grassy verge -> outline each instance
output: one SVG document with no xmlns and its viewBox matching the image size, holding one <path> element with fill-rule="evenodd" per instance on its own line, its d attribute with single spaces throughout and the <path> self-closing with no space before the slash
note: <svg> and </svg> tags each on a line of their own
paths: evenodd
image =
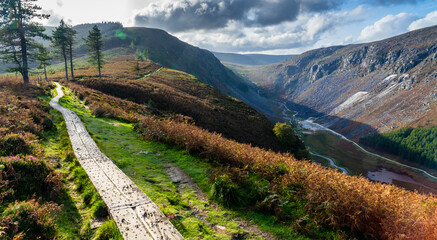
<svg viewBox="0 0 437 240">
<path fill-rule="evenodd" d="M 132 125 L 111 119 L 105 118 L 96 118 L 72 95 L 70 90 L 64 88 L 66 96 L 60 100 L 62 105 L 71 109 L 78 114 L 102 151 L 116 162 L 117 166 L 123 171 L 150 197 L 171 220 L 178 230 L 188 239 L 230 239 L 243 236 L 248 239 L 264 239 L 258 234 L 246 232 L 240 227 L 245 224 L 239 218 L 249 219 L 263 230 L 273 233 L 275 236 L 287 239 L 308 239 L 305 236 L 321 237 L 327 239 L 335 239 L 335 233 L 320 231 L 313 227 L 304 234 L 298 234 L 294 227 L 277 218 L 252 211 L 242 211 L 219 208 L 214 204 L 210 204 L 208 200 L 199 198 L 199 193 L 189 186 L 173 181 L 167 172 L 171 166 L 177 166 L 190 176 L 203 192 L 210 193 L 211 189 L 210 175 L 214 173 L 212 163 L 206 162 L 195 156 L 190 155 L 187 151 L 162 143 L 142 140 L 140 135 L 135 132 Z M 305 222 L 305 215 L 302 210 L 300 221 Z"/>
<path fill-rule="evenodd" d="M 113 221 L 108 218 L 106 207 L 103 205 L 99 195 L 93 186 L 82 168 L 75 157 L 72 150 L 65 123 L 61 114 L 52 108 L 51 113 L 57 129 L 47 133 L 43 142 L 44 151 L 47 159 L 50 159 L 57 171 L 62 173 L 65 190 L 64 198 L 61 200 L 63 205 L 62 211 L 58 216 L 55 223 L 58 234 L 58 239 L 123 239 Z M 39 98 L 48 103 L 52 96 L 44 95 Z M 98 220 L 97 226 L 103 224 L 101 227 L 92 229 L 91 222 Z M 52 91 L 53 96 L 56 92 Z"/>
</svg>

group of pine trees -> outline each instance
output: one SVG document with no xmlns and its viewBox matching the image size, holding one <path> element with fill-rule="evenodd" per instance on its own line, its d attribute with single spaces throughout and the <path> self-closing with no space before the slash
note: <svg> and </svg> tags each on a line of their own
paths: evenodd
<svg viewBox="0 0 437 240">
<path fill-rule="evenodd" d="M 74 80 L 73 51 L 73 47 L 76 43 L 75 38 L 77 31 L 62 20 L 51 36 L 45 34 L 45 28 L 33 20 L 38 19 L 49 19 L 49 15 L 39 13 L 41 8 L 33 3 L 38 0 L 0 0 L 0 60 L 13 66 L 6 70 L 10 72 L 18 72 L 22 75 L 24 83 L 29 83 L 29 63 L 36 60 L 39 68 L 43 69 L 46 81 L 47 79 L 47 67 L 52 60 L 49 50 L 35 39 L 50 40 L 55 53 L 61 56 L 64 61 L 65 66 L 66 80 L 69 80 L 68 67 L 68 60 L 70 65 L 71 76 Z M 99 72 L 99 76 L 101 79 L 101 69 L 104 63 L 102 51 L 103 51 L 103 44 L 102 35 L 97 26 L 94 26 L 85 40 L 88 52 L 90 50 L 89 62 L 96 66 Z"/>
<path fill-rule="evenodd" d="M 419 164 L 426 167 L 437 169 L 437 127 L 424 128 L 422 127 L 415 128 L 409 127 L 405 127 L 395 131 L 379 134 L 371 135 L 360 139 L 360 143 L 401 157 L 405 159 Z"/>
</svg>

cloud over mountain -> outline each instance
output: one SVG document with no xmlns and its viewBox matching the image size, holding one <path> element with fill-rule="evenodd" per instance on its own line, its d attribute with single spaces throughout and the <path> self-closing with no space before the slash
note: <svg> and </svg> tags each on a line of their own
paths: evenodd
<svg viewBox="0 0 437 240">
<path fill-rule="evenodd" d="M 417 19 L 416 15 L 405 13 L 400 13 L 396 15 L 388 15 L 375 22 L 374 24 L 367 26 L 362 30 L 358 40 L 363 42 L 379 40 L 403 33 L 408 31 L 408 27 L 413 21 Z"/>
<path fill-rule="evenodd" d="M 218 51 L 266 51 L 276 49 L 305 48 L 314 44 L 320 39 L 322 35 L 346 23 L 353 21 L 360 21 L 365 10 L 360 7 L 348 12 L 336 12 L 309 14 L 305 14 L 299 15 L 295 21 L 282 23 L 277 25 L 265 27 L 245 27 L 243 22 L 232 22 L 224 28 L 219 30 L 193 30 L 177 33 L 176 36 L 195 45 L 209 49 L 215 49 Z"/>
<path fill-rule="evenodd" d="M 342 0 L 148 0 L 149 3 L 143 2 L 143 8 L 135 12 L 133 20 L 135 26 L 139 26 L 163 29 L 192 44 L 215 51 L 244 52 L 275 51 L 295 49 L 292 52 L 300 52 L 311 48 L 339 44 L 336 38 L 347 39 L 347 43 L 352 43 L 358 41 L 370 41 L 387 37 L 408 31 L 408 27 L 421 14 L 403 13 L 395 12 L 382 18 L 372 11 L 380 9 L 407 8 L 411 5 L 420 6 L 416 3 L 430 4 L 431 0 L 358 0 L 353 2 Z M 434 19 L 429 17 L 420 22 L 416 22 L 417 26 L 431 23 Z M 364 22 L 373 19 L 374 23 L 365 27 Z"/>
<path fill-rule="evenodd" d="M 338 8 L 343 2 L 343 0 L 166 0 L 159 2 L 154 2 L 136 14 L 135 19 L 136 25 L 163 28 L 174 32 L 178 32 L 193 29 L 214 29 L 223 28 L 232 22 L 237 22 L 247 26 L 257 26 L 259 27 L 276 25 L 284 22 L 295 21 L 300 14 L 309 13 L 315 13 L 327 11 Z"/>
<path fill-rule="evenodd" d="M 426 27 L 432 26 L 437 24 L 437 11 L 436 11 L 428 13 L 424 18 L 422 18 L 417 20 L 411 23 L 409 27 L 408 28 L 410 31 Z"/>
</svg>

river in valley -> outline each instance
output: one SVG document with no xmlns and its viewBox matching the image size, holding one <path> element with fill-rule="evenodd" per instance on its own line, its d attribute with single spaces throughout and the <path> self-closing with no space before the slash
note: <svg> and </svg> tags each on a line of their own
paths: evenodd
<svg viewBox="0 0 437 240">
<path fill-rule="evenodd" d="M 423 193 L 432 193 L 437 194 L 437 171 L 420 169 L 420 168 L 396 161 L 389 158 L 372 152 L 365 149 L 357 143 L 330 129 L 313 121 L 312 119 L 300 120 L 296 118 L 297 113 L 289 109 L 285 103 L 280 103 L 283 120 L 291 124 L 299 126 L 302 138 L 310 152 L 312 160 L 320 163 L 325 166 L 335 168 L 344 173 L 344 174 L 365 176 L 371 180 L 399 186 L 411 190 L 416 190 Z"/>
</svg>

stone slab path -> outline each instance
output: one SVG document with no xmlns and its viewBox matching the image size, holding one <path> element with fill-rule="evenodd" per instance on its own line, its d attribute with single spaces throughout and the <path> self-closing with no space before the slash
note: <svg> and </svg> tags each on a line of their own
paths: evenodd
<svg viewBox="0 0 437 240">
<path fill-rule="evenodd" d="M 62 113 L 65 120 L 71 143 L 75 154 L 79 162 L 86 172 L 108 208 L 110 214 L 115 221 L 125 240 L 138 239 L 152 240 L 159 239 L 184 239 L 182 236 L 159 209 L 153 201 L 142 191 L 105 155 L 101 152 L 96 144 L 77 115 L 72 111 L 61 106 L 58 102 L 64 95 L 61 86 L 56 82 L 57 88 L 57 96 L 51 100 L 50 105 L 55 109 Z"/>
</svg>

